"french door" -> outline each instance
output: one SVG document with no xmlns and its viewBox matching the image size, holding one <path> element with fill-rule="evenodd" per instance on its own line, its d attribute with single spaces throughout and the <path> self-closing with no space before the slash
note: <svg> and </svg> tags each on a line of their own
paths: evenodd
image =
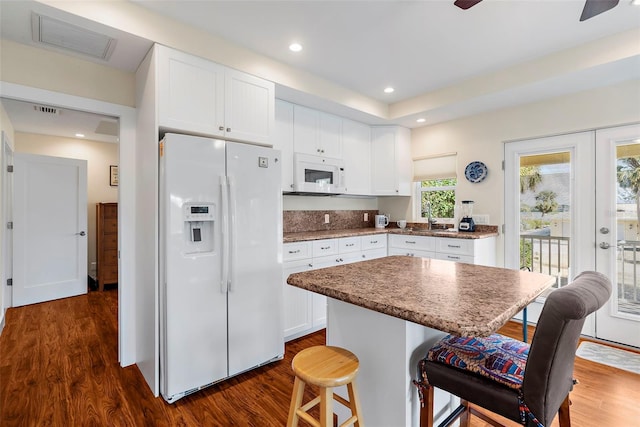
<svg viewBox="0 0 640 427">
<path fill-rule="evenodd" d="M 596 337 L 633 346 L 640 347 L 640 251 L 639 210 L 640 164 L 640 124 L 596 131 L 596 250 L 596 269 L 608 276 L 613 282 L 613 292 L 609 302 L 596 314 Z"/>
<path fill-rule="evenodd" d="M 640 246 L 638 234 L 638 190 L 640 170 L 637 163 L 640 159 L 640 126 L 623 127 L 505 143 L 505 266 L 512 268 L 525 268 L 556 276 L 555 288 L 567 284 L 581 271 L 596 270 L 608 276 L 613 284 L 613 294 L 608 304 L 585 322 L 584 334 L 616 342 L 640 347 Z M 530 306 L 530 320 L 536 321 L 545 297 Z"/>
</svg>

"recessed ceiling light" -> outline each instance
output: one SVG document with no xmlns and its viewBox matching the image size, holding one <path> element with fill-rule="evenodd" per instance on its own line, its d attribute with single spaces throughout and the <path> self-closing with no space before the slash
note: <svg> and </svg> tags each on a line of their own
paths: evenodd
<svg viewBox="0 0 640 427">
<path fill-rule="evenodd" d="M 302 45 L 298 43 L 293 43 L 289 45 L 289 49 L 293 52 L 300 52 L 302 49 Z"/>
<path fill-rule="evenodd" d="M 418 118 L 416 121 L 416 122 L 421 123 L 427 122 L 426 121 L 426 119 L 424 118 Z"/>
<path fill-rule="evenodd" d="M 79 138 L 84 138 L 85 136 L 85 134 L 80 133 L 76 133 L 75 136 Z"/>
<path fill-rule="evenodd" d="M 385 94 L 386 93 L 390 93 L 394 92 L 394 88 L 392 87 L 388 87 L 384 89 Z"/>
</svg>

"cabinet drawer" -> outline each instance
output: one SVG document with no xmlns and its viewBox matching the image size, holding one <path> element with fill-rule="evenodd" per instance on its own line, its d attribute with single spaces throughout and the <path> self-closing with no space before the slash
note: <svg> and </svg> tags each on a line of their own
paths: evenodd
<svg viewBox="0 0 640 427">
<path fill-rule="evenodd" d="M 418 236 L 406 235 L 401 235 L 389 234 L 389 245 L 390 247 L 424 251 L 435 251 L 436 249 L 435 238 L 431 237 Z"/>
<path fill-rule="evenodd" d="M 104 222 L 104 227 L 103 229 L 105 234 L 117 234 L 118 230 L 118 223 L 117 219 L 113 218 L 109 218 L 111 219 L 105 219 Z"/>
<path fill-rule="evenodd" d="M 102 284 L 110 283 L 114 283 L 118 282 L 118 274 L 117 265 L 108 265 L 104 266 L 99 266 L 99 280 L 101 280 Z"/>
<path fill-rule="evenodd" d="M 361 247 L 361 242 L 359 237 L 350 237 L 346 238 L 339 238 L 339 252 L 340 254 L 360 251 Z"/>
<path fill-rule="evenodd" d="M 361 249 L 363 250 L 382 249 L 387 247 L 387 236 L 384 234 L 373 234 L 375 235 L 360 236 L 361 245 Z"/>
<path fill-rule="evenodd" d="M 338 253 L 338 243 L 337 239 L 325 239 L 313 241 L 313 246 L 312 253 L 314 258 L 324 256 L 336 254 Z"/>
<path fill-rule="evenodd" d="M 442 238 L 437 238 L 437 252 L 442 253 L 473 256 L 474 254 L 474 241 L 466 239 Z"/>
<path fill-rule="evenodd" d="M 118 237 L 116 233 L 111 233 L 113 234 L 107 234 L 103 236 L 102 244 L 104 249 L 117 249 L 117 245 Z"/>
<path fill-rule="evenodd" d="M 111 218 L 117 219 L 117 205 L 113 204 L 106 204 L 104 206 L 103 204 L 104 219 Z"/>
<path fill-rule="evenodd" d="M 286 261 L 296 260 L 300 259 L 311 258 L 311 242 L 296 242 L 294 243 L 287 243 L 283 245 L 283 260 Z"/>
<path fill-rule="evenodd" d="M 381 248 L 383 249 L 374 249 L 370 250 L 362 251 L 361 256 L 361 261 L 364 261 L 374 259 L 382 258 L 387 256 L 387 252 L 386 248 Z"/>
<path fill-rule="evenodd" d="M 474 264 L 474 258 L 473 256 L 463 255 L 449 254 L 443 253 L 438 253 L 437 255 L 437 259 L 446 260 L 465 263 Z"/>
<path fill-rule="evenodd" d="M 431 251 L 419 250 L 408 248 L 395 248 L 391 247 L 389 250 L 389 256 L 395 255 L 410 256 L 428 258 L 436 258 L 436 254 L 435 251 Z"/>
<path fill-rule="evenodd" d="M 104 250 L 103 255 L 102 262 L 106 265 L 117 265 L 117 249 L 110 249 L 108 250 Z"/>
</svg>

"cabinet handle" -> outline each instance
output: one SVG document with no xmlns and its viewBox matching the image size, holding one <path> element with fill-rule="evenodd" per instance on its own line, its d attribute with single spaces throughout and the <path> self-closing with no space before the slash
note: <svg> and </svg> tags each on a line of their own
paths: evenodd
<svg viewBox="0 0 640 427">
<path fill-rule="evenodd" d="M 320 153 L 320 149 L 315 150 L 319 153 Z"/>
<path fill-rule="evenodd" d="M 364 254 L 362 254 L 362 258 L 366 258 L 366 255 Z"/>
<path fill-rule="evenodd" d="M 323 149 L 322 148 L 321 153 L 324 153 L 326 151 Z"/>
<path fill-rule="evenodd" d="M 375 244 L 379 242 L 376 240 L 374 241 L 370 241 L 370 244 Z"/>
<path fill-rule="evenodd" d="M 289 252 L 288 250 L 289 254 L 294 254 L 302 252 L 299 250 L 293 250 L 295 251 L 289 250 Z"/>
<path fill-rule="evenodd" d="M 462 246 L 458 245 L 454 245 L 448 244 L 447 246 L 450 248 L 459 248 Z"/>
<path fill-rule="evenodd" d="M 350 247 L 354 246 L 353 242 L 352 244 L 347 244 L 344 246 L 349 247 Z"/>
<path fill-rule="evenodd" d="M 313 266 L 313 264 L 309 263 L 308 266 L 312 268 Z"/>
<path fill-rule="evenodd" d="M 406 244 L 414 244 L 417 242 L 415 241 L 405 241 Z"/>
<path fill-rule="evenodd" d="M 219 126 L 219 131 L 224 131 L 224 126 Z"/>
<path fill-rule="evenodd" d="M 324 250 L 330 249 L 330 247 L 322 247 L 319 249 Z"/>
<path fill-rule="evenodd" d="M 231 128 L 227 127 L 229 128 L 226 128 L 226 132 L 231 132 Z"/>
<path fill-rule="evenodd" d="M 449 259 L 453 259 L 458 260 L 461 258 L 458 256 L 452 256 L 448 255 L 447 258 Z"/>
<path fill-rule="evenodd" d="M 343 259 L 342 258 L 338 258 L 337 257 L 336 262 L 340 263 L 338 262 L 343 262 Z"/>
</svg>

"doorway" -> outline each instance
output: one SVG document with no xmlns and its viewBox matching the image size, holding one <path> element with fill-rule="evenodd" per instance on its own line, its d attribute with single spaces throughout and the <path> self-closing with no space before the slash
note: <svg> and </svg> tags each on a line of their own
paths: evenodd
<svg viewBox="0 0 640 427">
<path fill-rule="evenodd" d="M 3 82 L 0 86 L 0 96 L 21 101 L 41 103 L 118 118 L 120 124 L 118 162 L 119 167 L 118 208 L 119 226 L 118 231 L 119 253 L 118 332 L 118 353 L 121 366 L 128 366 L 136 362 L 135 343 L 136 339 L 135 322 L 135 276 L 136 256 L 135 249 L 136 245 L 135 222 L 136 217 L 135 204 L 135 190 L 136 112 L 134 108 L 76 96 Z M 124 264 L 123 259 L 128 260 Z"/>
<path fill-rule="evenodd" d="M 633 136 L 635 126 L 555 136 L 530 140 L 505 143 L 505 266 L 511 268 L 525 268 L 557 277 L 554 287 L 560 287 L 570 282 L 582 271 L 597 270 L 608 276 L 616 289 L 609 306 L 586 320 L 583 334 L 628 345 L 640 346 L 640 316 L 629 312 L 631 307 L 639 307 L 631 301 L 637 293 L 639 268 L 632 261 L 636 255 L 636 239 L 620 238 L 621 229 L 630 228 L 637 234 L 637 186 L 630 181 L 620 187 L 620 165 L 632 163 L 637 158 L 639 132 Z M 529 307 L 530 320 L 536 321 L 544 301 L 544 295 Z M 629 176 L 638 170 L 627 169 Z"/>
</svg>

